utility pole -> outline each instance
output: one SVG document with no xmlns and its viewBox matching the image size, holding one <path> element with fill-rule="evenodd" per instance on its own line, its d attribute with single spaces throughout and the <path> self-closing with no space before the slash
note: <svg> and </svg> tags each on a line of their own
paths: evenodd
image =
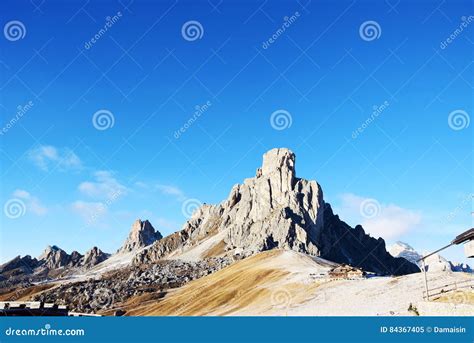
<svg viewBox="0 0 474 343">
<path fill-rule="evenodd" d="M 424 275 L 425 287 L 426 297 L 429 302 L 429 295 L 428 284 L 427 280 L 426 269 L 425 261 L 426 260 L 422 259 L 422 266 Z"/>
</svg>

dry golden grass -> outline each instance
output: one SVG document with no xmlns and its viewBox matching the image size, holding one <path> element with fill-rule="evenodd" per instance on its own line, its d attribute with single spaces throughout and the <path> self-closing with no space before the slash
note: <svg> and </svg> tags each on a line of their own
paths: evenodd
<svg viewBox="0 0 474 343">
<path fill-rule="evenodd" d="M 182 288 L 172 291 L 164 298 L 158 301 L 148 301 L 148 299 L 131 299 L 123 306 L 127 311 L 127 315 L 138 316 L 176 316 L 230 315 L 242 313 L 250 314 L 268 313 L 274 305 L 275 292 L 281 291 L 281 296 L 288 298 L 288 306 L 307 301 L 309 294 L 314 293 L 319 284 L 313 283 L 309 285 L 291 282 L 290 271 L 279 268 L 273 259 L 282 252 L 277 250 L 273 250 L 247 258 L 211 275 L 191 282 Z"/>
<path fill-rule="evenodd" d="M 38 285 L 14 290 L 1 294 L 0 295 L 0 301 L 29 301 L 32 296 L 42 292 L 55 286 L 56 285 L 50 284 L 46 284 L 42 285 Z"/>
<path fill-rule="evenodd" d="M 204 253 L 202 257 L 204 258 L 217 257 L 225 253 L 225 249 L 226 245 L 224 241 L 225 240 L 221 240 Z"/>
<path fill-rule="evenodd" d="M 463 304 L 469 304 L 474 305 L 474 291 L 468 290 L 457 290 L 459 291 L 450 292 L 437 298 L 435 301 L 448 303 Z"/>
<path fill-rule="evenodd" d="M 121 309 L 130 308 L 134 308 L 139 306 L 150 305 L 155 303 L 166 295 L 166 292 L 160 292 L 158 291 L 153 293 L 147 293 L 134 297 L 130 299 L 124 304 L 117 304 L 117 306 L 111 309 L 99 311 L 96 313 L 105 316 L 113 316 L 116 310 Z"/>
<path fill-rule="evenodd" d="M 399 283 L 399 278 L 392 278 L 394 279 L 390 280 L 388 284 L 391 285 L 393 285 Z"/>
</svg>

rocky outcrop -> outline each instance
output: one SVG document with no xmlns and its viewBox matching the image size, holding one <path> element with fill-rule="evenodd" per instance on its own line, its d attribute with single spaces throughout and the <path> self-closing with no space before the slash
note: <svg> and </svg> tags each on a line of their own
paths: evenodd
<svg viewBox="0 0 474 343">
<path fill-rule="evenodd" d="M 105 253 L 101 251 L 98 247 L 93 247 L 93 248 L 86 252 L 83 258 L 80 263 L 82 267 L 90 268 L 104 261 L 110 257 L 110 254 Z"/>
<path fill-rule="evenodd" d="M 71 256 L 66 253 L 65 251 L 54 245 L 52 246 L 48 246 L 40 256 L 39 261 L 42 267 L 50 269 L 55 269 L 67 266 L 71 260 Z"/>
<path fill-rule="evenodd" d="M 426 269 L 429 272 L 451 272 L 452 270 L 452 263 L 440 255 L 438 254 L 434 254 L 434 255 L 427 257 L 425 261 Z"/>
<path fill-rule="evenodd" d="M 157 241 L 149 248 L 147 248 L 140 252 L 134 257 L 133 264 L 138 265 L 144 264 L 157 261 L 163 257 L 175 252 L 183 247 L 186 243 L 191 244 L 189 237 L 188 230 L 185 229 L 179 232 L 174 233 L 162 239 Z"/>
<path fill-rule="evenodd" d="M 151 224 L 148 220 L 142 221 L 138 218 L 133 224 L 130 231 L 129 235 L 123 245 L 118 251 L 118 253 L 125 253 L 133 251 L 144 247 L 149 245 L 162 238 L 161 232 L 155 230 Z"/>
<path fill-rule="evenodd" d="M 74 251 L 69 255 L 63 250 L 56 246 L 48 246 L 39 258 L 38 265 L 44 269 L 53 270 L 66 267 L 69 268 L 79 268 L 86 269 L 94 266 L 104 261 L 110 257 L 110 254 L 105 253 L 95 246 L 89 250 L 83 255 L 76 251 Z"/>
<path fill-rule="evenodd" d="M 420 270 L 416 265 L 403 258 L 398 257 L 394 257 L 387 252 L 385 242 L 382 238 L 376 239 L 365 233 L 364 229 L 358 224 L 354 229 L 341 220 L 334 214 L 330 205 L 326 203 L 324 214 L 324 224 L 323 228 L 319 233 L 317 239 L 321 257 L 339 263 L 345 263 L 373 272 L 380 274 L 400 275 L 419 272 Z"/>
<path fill-rule="evenodd" d="M 452 270 L 456 272 L 461 272 L 472 273 L 474 272 L 472 268 L 468 264 L 464 263 L 454 263 L 456 264 L 452 264 Z"/>
<path fill-rule="evenodd" d="M 399 241 L 394 244 L 390 246 L 388 250 L 390 254 L 394 257 L 400 257 L 404 258 L 410 262 L 419 265 L 417 266 L 421 266 L 421 265 L 419 261 L 423 256 L 420 254 L 412 247 L 409 244 L 402 242 Z"/>
<path fill-rule="evenodd" d="M 78 252 L 77 251 L 73 251 L 69 256 L 69 260 L 67 266 L 70 267 L 75 267 L 81 265 L 84 256 Z"/>
<path fill-rule="evenodd" d="M 208 275 L 228 266 L 232 261 L 227 258 L 210 258 L 198 262 L 170 261 L 161 261 L 145 268 L 141 266 L 130 267 L 117 270 L 112 273 L 101 278 L 92 278 L 86 281 L 70 282 L 40 293 L 33 298 L 34 301 L 40 301 L 67 304 L 73 311 L 92 313 L 113 308 L 117 308 L 130 297 L 148 294 L 148 298 L 158 300 L 165 296 L 168 290 L 180 287 L 191 281 Z"/>
<path fill-rule="evenodd" d="M 461 263 L 454 263 L 448 260 L 442 256 L 438 254 L 434 254 L 425 260 L 425 267 L 428 272 L 463 272 L 472 273 L 472 269 L 469 265 Z M 401 242 L 397 242 L 389 248 L 390 254 L 395 257 L 402 257 L 413 263 L 417 264 L 422 269 L 422 262 L 418 261 L 424 256 L 419 254 L 416 250 L 406 243 Z"/>
<path fill-rule="evenodd" d="M 0 266 L 0 280 L 10 278 L 12 282 L 16 279 L 19 281 L 26 281 L 37 282 L 52 277 L 54 278 L 68 275 L 75 272 L 87 270 L 109 258 L 111 254 L 106 254 L 96 247 L 91 249 L 83 255 L 74 250 L 70 255 L 56 245 L 51 246 L 47 246 L 43 253 L 37 259 L 27 255 L 23 257 L 18 256 L 10 261 Z"/>
<path fill-rule="evenodd" d="M 243 184 L 238 184 L 233 187 L 227 200 L 218 205 L 204 205 L 196 211 L 180 232 L 157 242 L 137 254 L 134 263 L 138 264 L 156 261 L 170 254 L 177 254 L 199 244 L 204 239 L 218 233 L 224 233 L 225 250 L 230 254 L 249 256 L 265 250 L 276 248 L 297 251 L 362 268 L 366 270 L 383 274 L 405 274 L 419 271 L 418 267 L 404 259 L 392 257 L 386 250 L 383 239 L 375 239 L 367 235 L 361 227 L 351 228 L 334 215 L 329 204 L 324 202 L 322 189 L 316 181 L 310 181 L 296 177 L 295 166 L 295 156 L 289 149 L 272 149 L 264 155 L 262 167 L 258 169 L 255 177 L 244 180 Z"/>
<path fill-rule="evenodd" d="M 38 265 L 38 260 L 35 258 L 33 258 L 29 255 L 23 256 L 25 257 L 18 256 L 11 260 L 0 266 L 0 274 L 9 273 L 7 272 L 13 273 L 11 272 L 18 273 L 32 273 Z"/>
</svg>

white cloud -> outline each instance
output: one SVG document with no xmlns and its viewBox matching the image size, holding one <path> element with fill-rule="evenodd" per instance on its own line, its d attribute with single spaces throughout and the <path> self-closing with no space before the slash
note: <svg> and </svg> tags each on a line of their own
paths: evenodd
<svg viewBox="0 0 474 343">
<path fill-rule="evenodd" d="M 159 184 L 155 186 L 157 190 L 166 195 L 174 196 L 177 200 L 182 201 L 186 199 L 184 192 L 180 189 L 174 186 L 168 185 Z"/>
<path fill-rule="evenodd" d="M 187 198 L 184 191 L 177 187 L 172 185 L 160 184 L 150 184 L 140 181 L 134 183 L 134 185 L 139 188 L 143 190 L 153 191 L 157 191 L 162 194 L 176 198 L 176 200 L 181 201 L 183 201 L 187 199 Z"/>
<path fill-rule="evenodd" d="M 97 171 L 94 174 L 95 181 L 90 181 L 82 182 L 78 188 L 81 193 L 90 197 L 102 199 L 115 199 L 127 192 L 127 188 L 118 181 L 113 175 L 110 171 Z"/>
<path fill-rule="evenodd" d="M 340 214 L 342 220 L 350 222 L 351 225 L 360 224 L 364 227 L 365 231 L 369 233 L 374 237 L 381 237 L 385 239 L 394 239 L 414 229 L 420 224 L 422 217 L 420 212 L 400 207 L 394 204 L 383 204 L 374 199 L 362 197 L 351 193 L 341 195 L 342 202 L 336 213 Z"/>
<path fill-rule="evenodd" d="M 23 199 L 27 199 L 31 197 L 30 193 L 24 190 L 18 189 L 13 192 L 13 196 L 19 198 Z"/>
<path fill-rule="evenodd" d="M 97 221 L 97 219 L 104 216 L 108 211 L 107 207 L 104 203 L 100 202 L 95 202 L 75 201 L 71 206 L 72 210 L 77 214 L 89 225 L 90 225 Z"/>
<path fill-rule="evenodd" d="M 103 170 L 94 172 L 94 180 L 80 183 L 78 187 L 79 192 L 93 200 L 91 201 L 78 200 L 71 204 L 71 209 L 83 219 L 87 226 L 91 226 L 103 228 L 107 228 L 109 227 L 108 223 L 112 220 L 110 208 L 116 201 L 128 191 L 126 187 L 122 184 L 114 177 L 112 172 Z"/>
<path fill-rule="evenodd" d="M 53 146 L 40 145 L 39 147 L 32 149 L 28 152 L 28 157 L 36 166 L 45 171 L 48 171 L 55 168 L 62 171 L 73 169 L 82 169 L 82 163 L 80 159 L 74 152 L 74 151 L 68 148 L 61 148 L 59 149 Z"/>
<path fill-rule="evenodd" d="M 28 211 L 32 213 L 40 216 L 45 215 L 48 211 L 48 209 L 42 204 L 38 198 L 33 196 L 28 192 L 26 190 L 18 189 L 13 192 L 13 197 L 23 200 L 26 206 Z"/>
<path fill-rule="evenodd" d="M 140 188 L 144 189 L 148 188 L 148 184 L 145 184 L 147 183 L 141 181 L 137 181 L 136 183 L 135 181 L 135 186 L 136 186 Z"/>
</svg>

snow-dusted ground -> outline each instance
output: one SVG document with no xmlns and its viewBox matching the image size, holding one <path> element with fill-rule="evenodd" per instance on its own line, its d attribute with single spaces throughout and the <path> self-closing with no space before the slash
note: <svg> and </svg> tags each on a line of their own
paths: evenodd
<svg viewBox="0 0 474 343">
<path fill-rule="evenodd" d="M 417 308 L 421 315 L 474 315 L 474 304 L 459 304 L 459 297 L 450 302 L 448 293 L 448 303 L 428 302 L 423 301 L 424 275 L 420 273 L 397 277 L 375 277 L 357 280 L 331 280 L 327 273 L 336 264 L 322 259 L 291 251 L 276 251 L 263 253 L 234 264 L 216 273 L 194 281 L 179 289 L 174 290 L 165 299 L 168 312 L 163 313 L 158 303 L 152 302 L 140 306 L 133 315 L 189 315 L 186 308 L 202 297 L 208 299 L 208 304 L 203 304 L 193 309 L 192 315 L 203 315 L 312 316 L 366 316 L 389 315 L 415 315 L 407 310 L 411 304 Z M 115 254 L 89 271 L 58 281 L 60 283 L 81 281 L 91 278 L 98 278 L 106 272 L 122 268 L 130 264 L 136 252 Z M 430 289 L 470 280 L 474 283 L 474 274 L 445 271 L 427 273 Z M 197 246 L 185 251 L 181 251 L 170 258 L 192 261 L 198 260 L 210 249 L 224 238 L 221 233 L 207 239 Z M 223 294 L 227 298 L 225 305 L 216 307 L 208 305 L 222 298 Z M 245 296 L 241 299 L 232 295 L 234 291 Z M 277 270 L 284 272 L 279 274 L 265 274 Z M 255 278 L 255 282 L 247 284 L 246 280 Z M 199 298 L 194 294 L 195 290 L 200 292 Z M 284 304 L 272 304 L 282 300 Z M 215 288 L 216 283 L 224 286 Z M 274 275 L 269 278 L 263 275 Z"/>
<path fill-rule="evenodd" d="M 95 278 L 100 278 L 104 273 L 123 268 L 130 265 L 135 255 L 144 248 L 132 252 L 124 253 L 117 253 L 113 255 L 108 259 L 102 262 L 90 269 L 86 271 L 80 271 L 75 274 L 69 276 L 61 279 L 52 281 L 52 283 L 56 283 L 58 284 L 72 282 L 84 281 L 88 279 Z M 49 283 L 50 281 L 46 282 Z"/>
<path fill-rule="evenodd" d="M 209 250 L 215 245 L 224 239 L 227 233 L 226 231 L 222 231 L 218 233 L 205 239 L 195 246 L 183 251 L 177 251 L 166 257 L 168 259 L 180 259 L 186 261 L 198 261 L 202 259 L 205 253 Z"/>
<path fill-rule="evenodd" d="M 293 299 L 296 301 L 289 301 L 288 306 L 282 308 L 274 307 L 258 313 L 258 315 L 316 316 L 354 316 L 403 315 L 410 316 L 415 314 L 408 311 L 410 304 L 425 311 L 420 315 L 465 315 L 470 311 L 470 315 L 474 315 L 474 305 L 459 304 L 459 298 L 453 298 L 453 302 L 449 305 L 430 302 L 430 306 L 426 305 L 423 299 L 424 285 L 424 275 L 420 273 L 397 277 L 378 277 L 356 280 L 338 280 L 321 283 L 317 288 L 311 287 L 312 283 L 318 283 L 320 281 L 305 277 L 310 273 L 314 274 L 327 270 L 323 267 L 325 260 L 318 259 L 311 265 L 307 263 L 299 264 L 308 260 L 292 252 L 285 252 L 281 257 L 275 260 L 274 267 L 279 267 L 291 271 L 291 275 L 277 283 L 271 285 L 272 290 L 285 289 L 285 285 L 300 282 L 307 286 L 307 300 Z M 472 279 L 474 286 L 474 275 L 466 273 L 444 272 L 427 273 L 429 289 L 440 287 Z M 241 315 L 252 315 L 253 310 L 251 306 L 237 313 Z"/>
<path fill-rule="evenodd" d="M 129 265 L 132 261 L 135 255 L 139 252 L 145 248 L 127 253 L 117 253 L 113 255 L 108 259 L 97 265 L 93 268 L 87 271 L 84 275 L 86 277 L 92 277 L 102 275 L 103 273 L 122 268 Z"/>
<path fill-rule="evenodd" d="M 417 309 L 421 315 L 474 315 L 474 305 L 459 303 L 459 297 L 450 299 L 447 292 L 448 303 L 431 302 L 428 304 L 423 300 L 424 278 L 422 273 L 396 277 L 377 277 L 355 280 L 333 280 L 327 274 L 333 263 L 291 251 L 273 251 L 259 254 L 245 259 L 209 276 L 193 281 L 179 289 L 174 290 L 162 300 L 134 305 L 129 308 L 131 315 L 216 315 L 239 316 L 383 316 L 412 316 L 416 313 L 408 311 L 410 304 Z M 443 287 L 468 280 L 474 281 L 474 275 L 460 272 L 433 272 L 428 274 L 429 288 Z"/>
<path fill-rule="evenodd" d="M 381 277 L 359 280 L 348 280 L 334 281 L 321 285 L 317 290 L 314 298 L 309 300 L 305 303 L 288 308 L 288 315 L 322 315 L 345 316 L 355 315 L 359 316 L 386 315 L 414 315 L 408 311 L 410 303 L 415 306 L 423 301 L 424 281 L 422 273 L 398 277 Z M 428 274 L 429 289 L 465 280 L 473 276 L 463 273 L 449 273 L 442 272 Z M 439 313 L 439 315 L 450 315 L 450 313 Z"/>
<path fill-rule="evenodd" d="M 422 273 L 396 277 L 380 277 L 358 280 L 346 280 L 332 281 L 324 284 L 317 288 L 312 298 L 303 303 L 290 305 L 286 312 L 287 315 L 318 316 L 358 316 L 393 315 L 415 315 L 407 310 L 411 303 L 414 307 L 421 307 L 426 310 L 421 315 L 456 315 L 461 314 L 455 307 L 463 308 L 461 312 L 466 313 L 466 308 L 471 308 L 471 315 L 474 315 L 474 309 L 473 305 L 455 304 L 460 300 L 454 298 L 450 306 L 439 305 L 423 306 L 424 277 Z M 462 273 L 441 272 L 437 273 L 428 273 L 428 285 L 430 289 L 452 284 L 474 278 L 473 274 Z"/>
</svg>

